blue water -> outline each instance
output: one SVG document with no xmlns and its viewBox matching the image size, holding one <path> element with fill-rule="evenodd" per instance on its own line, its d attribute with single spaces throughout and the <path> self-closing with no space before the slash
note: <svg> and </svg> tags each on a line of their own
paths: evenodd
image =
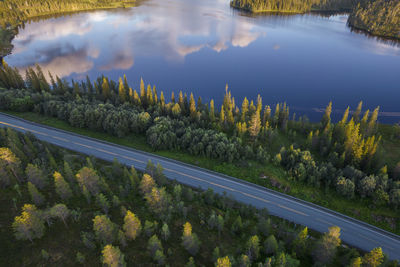
<svg viewBox="0 0 400 267">
<path fill-rule="evenodd" d="M 15 47 L 13 53 L 4 60 L 23 71 L 37 62 L 45 70 L 67 79 L 83 79 L 87 74 L 92 80 L 102 74 L 116 80 L 125 73 L 132 88 L 139 88 L 140 77 L 168 95 L 173 91 L 193 92 L 208 102 L 212 97 L 217 103 L 222 101 L 227 82 L 239 106 L 244 96 L 255 99 L 258 93 L 262 96 L 264 105 L 286 101 L 293 112 L 299 115 L 305 114 L 313 120 L 317 120 L 323 115 L 315 110 L 324 107 L 332 100 L 338 116 L 349 104 L 354 110 L 359 101 L 363 100 L 365 108 L 372 109 L 379 105 L 381 109 L 380 121 L 387 123 L 400 122 L 400 45 L 376 39 L 353 31 L 346 25 L 347 15 L 325 17 L 315 14 L 283 16 L 272 15 L 254 16 L 231 9 L 227 0 L 171 0 L 167 1 L 149 0 L 134 8 L 82 13 L 28 23 L 19 33 L 13 42 Z"/>
</svg>

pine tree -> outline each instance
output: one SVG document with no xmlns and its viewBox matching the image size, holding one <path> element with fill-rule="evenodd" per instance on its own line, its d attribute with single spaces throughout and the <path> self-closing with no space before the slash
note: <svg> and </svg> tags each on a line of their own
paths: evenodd
<svg viewBox="0 0 400 267">
<path fill-rule="evenodd" d="M 357 107 L 357 108 L 353 114 L 352 119 L 353 117 L 354 122 L 357 123 L 359 122 L 359 119 L 362 109 L 363 102 L 361 101 L 360 101 Z"/>
<path fill-rule="evenodd" d="M 259 112 L 261 112 L 262 106 L 262 99 L 260 95 L 258 93 L 257 99 L 257 103 L 256 108 L 257 106 L 256 110 Z"/>
<path fill-rule="evenodd" d="M 72 191 L 68 183 L 67 183 L 59 172 L 54 172 L 53 177 L 54 177 L 54 181 L 55 189 L 56 193 L 62 198 L 60 199 L 66 200 L 72 197 Z"/>
<path fill-rule="evenodd" d="M 153 235 L 149 240 L 148 242 L 148 246 L 147 247 L 152 257 L 155 257 L 157 251 L 161 251 L 163 250 L 161 242 L 158 238 L 157 235 Z"/>
<path fill-rule="evenodd" d="M 163 91 L 161 91 L 160 96 L 160 104 L 162 109 L 164 109 L 165 105 L 165 99 Z"/>
<path fill-rule="evenodd" d="M 339 237 L 340 237 L 340 228 L 336 226 L 331 226 L 333 227 L 329 227 L 329 232 L 324 234 L 317 244 L 313 251 L 313 255 L 316 261 L 317 262 L 321 264 L 326 264 L 330 262 L 336 253 L 337 247 L 340 245 L 341 241 Z"/>
<path fill-rule="evenodd" d="M 141 106 L 141 100 L 139 96 L 139 95 L 136 90 L 134 90 L 133 95 L 133 101 L 135 105 L 140 106 Z"/>
<path fill-rule="evenodd" d="M 328 106 L 326 107 L 324 115 L 321 121 L 322 126 L 322 130 L 324 134 L 326 134 L 328 133 L 330 129 L 331 119 L 332 106 L 332 102 L 329 102 Z"/>
<path fill-rule="evenodd" d="M 349 106 L 348 106 L 344 113 L 342 118 L 340 122 L 338 123 L 344 125 L 347 123 L 347 122 L 349 114 Z"/>
<path fill-rule="evenodd" d="M 19 179 L 19 175 L 18 173 L 21 167 L 21 162 L 19 158 L 8 148 L 1 148 L 0 146 L 0 185 L 5 186 L 9 186 L 11 183 L 12 178 Z"/>
<path fill-rule="evenodd" d="M 28 182 L 28 190 L 32 200 L 35 204 L 35 205 L 40 206 L 43 204 L 44 204 L 45 200 L 44 196 L 38 190 L 35 185 L 30 182 Z"/>
<path fill-rule="evenodd" d="M 370 252 L 364 255 L 363 259 L 362 260 L 363 266 L 371 267 L 375 267 L 379 266 L 383 263 L 384 259 L 384 256 L 381 248 L 380 247 L 376 247 L 378 248 L 375 248 Z"/>
<path fill-rule="evenodd" d="M 153 104 L 153 94 L 152 89 L 150 85 L 150 83 L 147 87 L 146 98 L 147 99 L 146 103 L 150 106 L 154 105 Z"/>
<path fill-rule="evenodd" d="M 215 112 L 214 105 L 214 101 L 215 100 L 211 99 L 210 103 L 209 118 L 211 122 L 215 121 Z"/>
<path fill-rule="evenodd" d="M 47 185 L 47 181 L 44 174 L 42 170 L 36 166 L 31 164 L 28 164 L 25 171 L 26 174 L 29 182 L 30 182 L 40 189 L 42 189 Z"/>
<path fill-rule="evenodd" d="M 127 90 L 126 90 L 121 77 L 119 79 L 118 91 L 119 99 L 121 103 L 125 103 L 126 101 Z"/>
<path fill-rule="evenodd" d="M 171 95 L 171 103 L 175 103 L 176 102 L 174 92 L 172 92 Z"/>
<path fill-rule="evenodd" d="M 151 192 L 152 189 L 155 185 L 155 183 L 153 179 L 150 175 L 146 174 L 144 174 L 141 181 L 139 186 L 141 191 L 143 195 L 145 195 Z"/>
<path fill-rule="evenodd" d="M 164 223 L 161 229 L 161 232 L 162 238 L 165 242 L 166 241 L 169 239 L 170 235 L 170 233 L 169 228 L 167 223 Z"/>
<path fill-rule="evenodd" d="M 260 246 L 259 241 L 260 243 L 258 236 L 256 235 L 252 236 L 252 238 L 251 236 L 246 245 L 247 255 L 251 260 L 255 260 L 258 258 L 259 254 Z"/>
<path fill-rule="evenodd" d="M 271 114 L 271 109 L 269 105 L 266 105 L 264 110 L 263 117 L 263 122 L 264 126 L 265 124 L 270 122 Z"/>
<path fill-rule="evenodd" d="M 362 263 L 362 261 L 361 257 L 357 257 L 353 259 L 352 259 L 349 265 L 349 267 L 361 267 Z"/>
<path fill-rule="evenodd" d="M 30 240 L 31 242 L 36 238 L 40 238 L 44 235 L 45 229 L 44 222 L 40 216 L 39 212 L 35 206 L 30 204 L 25 204 L 22 209 L 22 212 L 20 216 L 16 216 L 12 225 L 16 238 L 20 240 Z"/>
<path fill-rule="evenodd" d="M 224 126 L 225 124 L 225 113 L 224 108 L 225 107 L 221 106 L 220 116 L 220 120 L 219 122 L 221 126 Z"/>
<path fill-rule="evenodd" d="M 129 86 L 126 75 L 124 74 L 123 80 L 125 81 L 123 81 L 125 92 L 129 92 L 129 91 L 131 88 Z"/>
<path fill-rule="evenodd" d="M 94 170 L 90 168 L 84 167 L 76 174 L 76 178 L 80 187 L 81 187 L 82 191 L 83 191 L 84 186 L 92 195 L 96 195 L 99 193 L 100 189 L 100 178 L 97 174 L 95 170 Z"/>
<path fill-rule="evenodd" d="M 147 104 L 146 103 L 146 97 L 147 99 L 146 94 L 145 87 L 143 79 L 141 77 L 140 86 L 140 100 L 143 105 Z"/>
<path fill-rule="evenodd" d="M 188 222 L 187 221 L 184 225 L 182 240 L 182 244 L 185 249 L 192 255 L 196 255 L 199 249 L 200 243 L 196 234 L 192 233 L 192 227 L 190 223 Z"/>
<path fill-rule="evenodd" d="M 267 255 L 271 254 L 275 254 L 277 252 L 278 248 L 278 244 L 276 239 L 274 235 L 270 235 L 265 241 L 264 244 L 265 252 Z"/>
<path fill-rule="evenodd" d="M 128 98 L 131 103 L 135 103 L 134 100 L 134 93 L 132 88 L 130 87 L 129 86 L 128 93 Z"/>
<path fill-rule="evenodd" d="M 102 261 L 105 266 L 114 267 L 125 267 L 126 265 L 123 254 L 120 250 L 119 247 L 115 247 L 111 245 L 107 245 L 103 248 L 102 253 Z"/>
<path fill-rule="evenodd" d="M 128 210 L 124 218 L 123 230 L 124 230 L 126 237 L 130 240 L 135 240 L 138 235 L 139 237 L 142 228 L 140 220 L 136 216 L 134 213 Z"/>
<path fill-rule="evenodd" d="M 111 94 L 110 90 L 110 86 L 107 78 L 103 77 L 102 86 L 102 91 L 103 99 L 106 100 L 110 98 Z"/>
<path fill-rule="evenodd" d="M 178 97 L 178 103 L 182 111 L 183 110 L 184 112 L 185 108 L 183 96 L 182 90 L 181 92 L 180 90 Z"/>
<path fill-rule="evenodd" d="M 370 110 L 368 110 L 370 109 L 366 110 L 361 120 L 361 124 L 364 126 L 366 125 L 369 117 L 369 114 Z"/>
<path fill-rule="evenodd" d="M 86 85 L 88 90 L 88 94 L 91 95 L 95 92 L 93 91 L 94 89 L 92 84 L 88 75 L 86 75 Z"/>
<path fill-rule="evenodd" d="M 172 108 L 172 110 L 171 110 L 173 114 L 175 117 L 179 117 L 181 115 L 182 111 L 179 104 L 177 103 L 175 103 Z"/>
<path fill-rule="evenodd" d="M 190 115 L 192 119 L 196 119 L 197 115 L 196 106 L 193 94 L 192 92 L 190 95 L 189 107 Z"/>
<path fill-rule="evenodd" d="M 249 129 L 248 129 L 250 136 L 254 139 L 252 140 L 256 139 L 260 131 L 261 127 L 260 113 L 261 112 L 257 111 L 252 115 L 251 123 L 250 121 Z"/>
<path fill-rule="evenodd" d="M 153 87 L 153 104 L 157 105 L 158 103 L 158 96 L 157 91 L 155 85 Z"/>
<path fill-rule="evenodd" d="M 228 256 L 222 258 L 218 258 L 216 263 L 216 267 L 231 267 L 232 265 Z"/>
<path fill-rule="evenodd" d="M 372 114 L 368 123 L 367 130 L 367 135 L 371 135 L 376 132 L 376 127 L 378 116 L 379 111 L 380 107 L 378 106 L 379 107 L 375 108 Z"/>
<path fill-rule="evenodd" d="M 72 170 L 68 162 L 66 161 L 64 161 L 64 174 L 66 178 L 69 181 L 67 182 L 73 183 L 74 181 L 74 175 Z"/>
<path fill-rule="evenodd" d="M 112 223 L 110 219 L 105 215 L 97 215 L 93 220 L 93 229 L 95 233 L 96 237 L 100 242 L 104 244 L 111 243 L 115 240 L 116 234 L 116 227 L 114 223 Z"/>
<path fill-rule="evenodd" d="M 242 103 L 241 111 L 242 109 L 241 117 L 241 121 L 244 122 L 246 121 L 246 116 L 249 110 L 249 102 L 246 97 L 245 97 Z"/>
<path fill-rule="evenodd" d="M 105 195 L 101 193 L 100 193 L 96 195 L 96 205 L 103 210 L 104 213 L 108 214 L 108 211 L 110 207 L 110 205 Z"/>
<path fill-rule="evenodd" d="M 69 209 L 68 209 L 66 205 L 62 204 L 56 204 L 50 209 L 50 213 L 52 217 L 55 217 L 61 219 L 66 226 L 68 226 L 67 225 L 66 221 L 68 217 L 69 217 L 71 213 Z"/>
<path fill-rule="evenodd" d="M 280 105 L 278 102 L 276 105 L 274 116 L 274 122 L 277 126 L 279 122 L 280 113 L 279 115 L 280 111 Z"/>
</svg>

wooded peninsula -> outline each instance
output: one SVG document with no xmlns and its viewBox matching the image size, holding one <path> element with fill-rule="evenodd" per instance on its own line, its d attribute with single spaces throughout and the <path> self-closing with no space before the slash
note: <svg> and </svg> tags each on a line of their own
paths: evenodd
<svg viewBox="0 0 400 267">
<path fill-rule="evenodd" d="M 321 12 L 350 12 L 348 24 L 357 29 L 365 31 L 373 35 L 392 38 L 396 39 L 400 39 L 400 2 L 396 0 L 378 0 L 374 1 L 368 0 L 231 0 L 231 7 L 245 10 L 253 13 L 268 12 L 295 13 L 304 13 L 312 11 Z"/>
</svg>

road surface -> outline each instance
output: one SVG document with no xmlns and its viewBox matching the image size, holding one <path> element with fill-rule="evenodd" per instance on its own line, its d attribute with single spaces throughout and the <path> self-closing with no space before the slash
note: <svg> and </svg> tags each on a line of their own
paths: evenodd
<svg viewBox="0 0 400 267">
<path fill-rule="evenodd" d="M 390 259 L 400 260 L 400 237 L 365 223 L 308 202 L 303 201 L 290 196 L 267 189 L 257 185 L 190 165 L 151 154 L 71 133 L 19 119 L 0 113 L 0 126 L 13 128 L 18 131 L 24 132 L 29 131 L 42 140 L 65 148 L 109 161 L 116 159 L 122 163 L 135 166 L 138 170 L 144 170 L 149 159 L 155 164 L 159 163 L 163 166 L 165 175 L 169 178 L 188 185 L 204 189 L 211 188 L 216 192 L 221 193 L 225 192 L 239 201 L 250 204 L 259 208 L 267 208 L 270 214 L 283 218 L 321 232 L 326 232 L 330 226 L 338 225 L 341 229 L 341 239 L 346 243 L 364 250 L 369 251 L 376 247 L 382 247 L 383 251 L 389 255 Z"/>
</svg>

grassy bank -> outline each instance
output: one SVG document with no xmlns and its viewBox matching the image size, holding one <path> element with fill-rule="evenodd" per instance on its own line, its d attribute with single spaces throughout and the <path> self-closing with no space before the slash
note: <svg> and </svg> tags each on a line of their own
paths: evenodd
<svg viewBox="0 0 400 267">
<path fill-rule="evenodd" d="M 33 113 L 7 112 L 6 113 L 39 123 L 61 129 L 133 148 L 149 152 L 215 171 L 252 182 L 314 203 L 328 208 L 374 225 L 400 235 L 400 228 L 399 224 L 400 218 L 399 213 L 390 208 L 375 207 L 371 200 L 359 198 L 351 200 L 344 198 L 331 189 L 328 190 L 311 187 L 301 183 L 287 179 L 288 176 L 283 169 L 270 163 L 262 165 L 256 162 L 248 162 L 246 167 L 236 164 L 231 164 L 213 159 L 208 159 L 204 157 L 196 157 L 180 151 L 153 151 L 147 143 L 145 136 L 130 135 L 123 138 L 118 138 L 110 135 L 89 130 L 72 127 L 67 123 L 58 119 Z M 390 127 L 380 126 L 388 137 L 384 140 L 383 145 L 391 148 L 386 151 L 392 151 L 393 155 L 386 155 L 386 157 L 396 158 L 397 153 L 400 153 L 400 146 L 399 141 L 394 140 L 390 141 Z M 266 180 L 260 177 L 266 175 Z"/>
</svg>

